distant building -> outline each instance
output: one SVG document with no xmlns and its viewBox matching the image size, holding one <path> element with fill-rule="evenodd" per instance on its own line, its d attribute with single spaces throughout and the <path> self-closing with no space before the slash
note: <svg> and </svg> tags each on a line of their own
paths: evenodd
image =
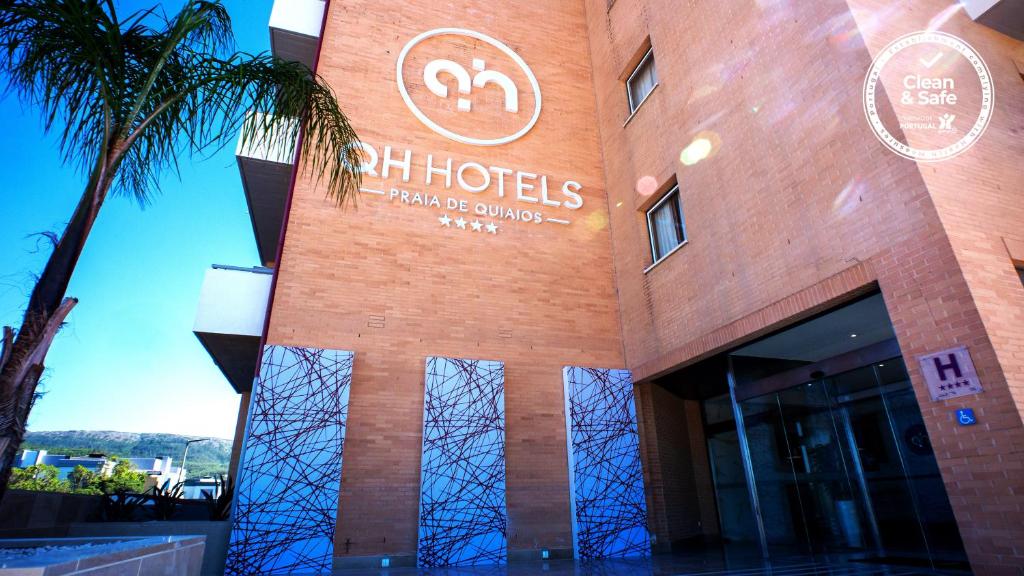
<svg viewBox="0 0 1024 576">
<path fill-rule="evenodd" d="M 214 498 L 220 497 L 221 487 L 217 482 L 217 478 L 210 476 L 189 479 L 184 482 L 182 498 L 193 500 L 201 500 L 205 498 L 204 493 L 208 494 Z"/>
<path fill-rule="evenodd" d="M 76 466 L 81 466 L 100 476 L 111 476 L 117 461 L 103 454 L 91 454 L 87 456 L 72 456 L 48 454 L 47 450 L 23 450 L 15 465 L 20 468 L 24 468 L 35 465 L 51 465 L 59 470 L 59 479 L 66 480 Z M 150 458 L 134 458 L 120 459 L 129 461 L 137 471 L 146 474 L 145 488 L 148 489 L 153 486 L 161 486 L 169 480 L 172 485 L 187 478 L 187 470 L 172 466 L 172 458 L 168 456 Z"/>
</svg>

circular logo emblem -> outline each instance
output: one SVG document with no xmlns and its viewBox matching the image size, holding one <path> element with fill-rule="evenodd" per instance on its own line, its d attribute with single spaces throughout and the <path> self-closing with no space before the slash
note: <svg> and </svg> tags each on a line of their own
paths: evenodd
<svg viewBox="0 0 1024 576">
<path fill-rule="evenodd" d="M 523 59 L 503 42 L 481 33 L 461 28 L 440 28 L 421 33 L 408 42 L 399 54 L 396 66 L 397 85 L 404 102 L 418 119 L 433 131 L 457 142 L 481 146 L 496 146 L 517 140 L 530 131 L 538 120 L 541 110 L 541 95 L 539 85 L 532 71 Z"/>
<path fill-rule="evenodd" d="M 932 453 L 932 447 L 924 424 L 913 424 L 904 431 L 904 440 L 911 452 L 917 455 L 927 455 Z"/>
<path fill-rule="evenodd" d="M 871 64 L 864 82 L 863 93 L 864 111 L 874 134 L 889 149 L 905 158 L 923 162 L 935 162 L 959 155 L 975 144 L 990 123 L 994 102 L 993 85 L 988 68 L 977 51 L 958 37 L 943 32 L 923 31 L 901 36 L 886 46 Z M 891 100 L 898 119 L 898 131 L 904 136 L 902 140 L 893 134 L 894 120 L 885 121 L 878 108 L 879 82 L 884 79 L 889 87 L 898 86 L 898 92 Z M 969 117 L 964 116 L 965 110 L 971 113 Z M 971 123 L 975 110 L 977 118 Z"/>
</svg>

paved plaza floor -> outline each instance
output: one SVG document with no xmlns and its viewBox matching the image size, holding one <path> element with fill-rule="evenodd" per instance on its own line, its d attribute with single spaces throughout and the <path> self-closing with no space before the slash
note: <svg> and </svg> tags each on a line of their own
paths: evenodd
<svg viewBox="0 0 1024 576">
<path fill-rule="evenodd" d="M 497 567 L 451 568 L 422 569 L 412 568 L 397 568 L 368 571 L 336 571 L 337 576 L 360 574 L 387 576 L 525 576 L 533 575 L 552 576 L 961 576 L 970 575 L 969 571 L 923 566 L 860 561 L 853 557 L 794 557 L 767 562 L 755 554 L 731 554 L 699 552 L 656 555 L 650 558 L 579 562 L 571 560 L 558 560 L 518 563 Z"/>
</svg>

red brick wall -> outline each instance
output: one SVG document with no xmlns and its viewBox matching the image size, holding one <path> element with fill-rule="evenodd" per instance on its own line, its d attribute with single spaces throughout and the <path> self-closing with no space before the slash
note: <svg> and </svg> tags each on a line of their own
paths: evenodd
<svg viewBox="0 0 1024 576">
<path fill-rule="evenodd" d="M 1024 295 L 1006 247 L 1024 243 L 1021 118 L 1024 103 L 1015 59 L 1021 45 L 955 14 L 942 28 L 965 37 L 981 51 L 996 78 L 997 114 L 981 143 L 954 161 L 920 168 L 879 145 L 863 117 L 860 87 L 873 54 L 897 34 L 922 28 L 952 2 L 941 0 L 718 1 L 636 0 L 528 3 L 458 2 L 445 4 L 332 0 L 320 70 L 334 86 L 366 142 L 416 150 L 417 170 L 426 152 L 581 180 L 587 205 L 565 229 L 508 224 L 490 241 L 440 228 L 432 212 L 364 195 L 357 210 L 338 211 L 306 182 L 297 188 L 271 322 L 270 342 L 355 350 L 356 356 L 337 539 L 339 555 L 410 554 L 415 551 L 424 356 L 436 354 L 506 361 L 508 500 L 511 549 L 570 546 L 560 369 L 564 364 L 626 366 L 648 379 L 830 307 L 878 285 L 889 309 L 972 561 L 978 574 L 1018 573 L 1024 561 L 1021 413 L 1024 400 Z M 445 141 L 414 119 L 394 87 L 394 61 L 405 42 L 420 30 L 460 25 L 499 37 L 525 58 L 541 81 L 545 109 L 534 131 L 515 144 L 485 149 Z M 638 396 L 654 528 L 666 535 L 691 533 L 693 517 L 709 518 L 706 469 L 675 465 L 665 455 L 690 450 L 695 462 L 706 462 L 687 412 L 687 431 L 654 401 L 657 394 L 641 385 Z M 679 182 L 690 243 L 652 269 L 643 209 L 655 200 L 635 191 L 644 176 Z M 987 391 L 979 396 L 937 404 L 929 400 L 913 356 L 960 343 L 968 344 Z M 624 79 L 648 38 L 654 49 L 660 84 L 629 122 Z M 691 167 L 679 163 L 682 148 L 703 132 L 720 143 L 711 157 Z M 966 432 L 952 424 L 952 411 L 968 404 L 977 409 L 983 425 Z"/>
<path fill-rule="evenodd" d="M 437 219 L 443 211 L 390 203 L 371 194 L 360 197 L 358 207 L 338 210 L 306 181 L 296 188 L 268 338 L 271 343 L 354 350 L 355 358 L 336 542 L 337 555 L 415 554 L 416 542 L 425 356 L 437 355 L 505 361 L 507 497 L 510 549 L 571 548 L 562 371 L 564 365 L 619 367 L 623 364 L 611 255 L 582 4 L 577 2 L 503 3 L 463 0 L 443 4 L 392 0 L 332 0 L 318 72 L 331 83 L 364 142 L 414 149 L 414 181 L 400 187 L 424 191 L 421 174 L 426 153 L 548 175 L 555 180 L 574 179 L 583 184 L 584 208 L 572 213 L 572 225 L 506 223 L 495 236 L 441 227 Z M 416 34 L 436 27 L 463 26 L 503 40 L 529 64 L 540 82 L 544 108 L 537 125 L 522 140 L 502 146 L 484 148 L 451 142 L 424 127 L 405 106 L 395 85 L 395 63 L 400 50 Z M 394 176 L 387 184 L 368 177 L 364 185 L 376 188 L 399 183 Z M 450 194 L 473 202 L 477 197 L 465 192 Z M 493 190 L 479 196 L 496 202 Z M 423 97 L 423 86 L 410 88 Z M 502 205 L 517 205 L 507 196 Z"/>
<path fill-rule="evenodd" d="M 943 346 L 953 335 L 958 343 L 968 344 L 986 387 L 984 395 L 933 404 L 919 391 L 919 402 L 934 412 L 928 423 L 933 438 L 940 436 L 940 464 L 972 562 L 980 574 L 1024 574 L 1024 460 L 1021 455 L 1024 444 L 1021 416 L 1024 411 L 1024 291 L 1008 248 L 1024 240 L 1024 170 L 1020 170 L 1024 153 L 1024 83 L 1014 62 L 1024 51 L 1024 44 L 976 23 L 948 0 L 925 0 L 912 3 L 874 0 L 849 0 L 867 44 L 873 54 L 898 35 L 932 26 L 963 38 L 983 56 L 994 81 L 995 103 L 991 124 L 973 149 L 951 160 L 924 166 L 920 169 L 953 252 L 932 264 L 945 271 L 958 271 L 962 276 L 955 296 L 935 290 L 933 298 L 941 302 L 925 311 L 912 291 L 900 305 L 919 308 L 907 330 L 913 338 L 900 338 L 907 356 Z M 974 407 L 981 426 L 958 428 L 950 418 L 951 410 L 964 406 Z M 901 18 L 868 20 L 865 13 L 897 10 Z M 960 68 L 952 70 L 958 84 L 967 85 L 974 73 Z M 977 103 L 969 100 L 965 114 L 975 113 Z M 925 146 L 929 141 L 918 136 L 917 143 Z"/>
<path fill-rule="evenodd" d="M 697 338 L 850 267 L 925 226 L 933 215 L 912 203 L 928 201 L 918 170 L 880 147 L 864 120 L 859 87 L 871 58 L 855 32 L 856 26 L 844 1 L 788 2 L 758 10 L 742 2 L 715 3 L 619 0 L 607 11 L 605 1 L 587 2 L 595 78 L 626 352 L 630 366 L 644 365 Z M 690 243 L 644 274 L 651 260 L 644 210 L 652 201 L 636 191 L 637 180 L 651 175 L 660 183 L 678 179 Z M 660 84 L 625 127 L 628 110 L 623 80 L 630 58 L 649 35 L 654 50 Z M 722 142 L 713 157 L 688 168 L 679 162 L 680 151 L 701 131 L 714 132 Z"/>
<path fill-rule="evenodd" d="M 648 382 L 636 386 L 636 398 L 642 446 L 646 488 L 648 493 L 649 526 L 657 536 L 657 546 L 663 550 L 674 543 L 691 538 L 719 533 L 717 515 L 714 503 L 714 495 L 699 402 L 678 397 L 661 385 Z"/>
<path fill-rule="evenodd" d="M 997 113 L 981 144 L 949 163 L 920 168 L 883 148 L 870 131 L 862 110 L 861 86 L 874 52 L 897 35 L 921 29 L 951 1 L 901 2 L 825 0 L 816 2 L 678 2 L 659 0 L 586 1 L 627 364 L 639 380 L 655 377 L 827 308 L 877 285 L 885 296 L 974 569 L 983 574 L 1018 573 L 1024 563 L 1022 476 L 1017 473 L 1023 439 L 1020 411 L 1024 291 L 1014 273 L 1005 246 L 1019 240 L 1024 223 L 1022 199 L 1021 82 L 1012 60 L 1021 45 L 957 15 L 943 28 L 966 37 L 983 53 L 996 79 Z M 679 181 L 690 243 L 645 274 L 651 259 L 643 210 L 654 200 L 637 193 L 637 182 L 647 175 L 659 182 Z M 968 345 L 986 388 L 985 394 L 937 404 L 930 401 L 913 356 L 962 343 Z M 629 122 L 624 80 L 637 50 L 650 38 L 661 84 Z M 679 153 L 696 135 L 710 132 L 720 144 L 711 157 L 691 167 L 680 164 Z M 985 424 L 970 430 L 953 426 L 954 409 L 970 405 L 985 417 Z M 664 485 L 686 481 L 681 478 L 661 478 Z M 662 441 L 644 435 L 645 444 Z M 647 468 L 661 467 L 651 458 Z"/>
</svg>

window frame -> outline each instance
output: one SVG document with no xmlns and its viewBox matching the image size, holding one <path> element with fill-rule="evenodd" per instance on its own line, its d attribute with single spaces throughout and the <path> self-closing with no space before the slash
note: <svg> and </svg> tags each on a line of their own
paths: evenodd
<svg viewBox="0 0 1024 576">
<path fill-rule="evenodd" d="M 645 211 L 645 216 L 647 225 L 652 262 L 644 271 L 646 273 L 688 243 L 688 236 L 686 228 L 685 215 L 682 205 L 680 187 L 678 183 L 667 190 L 658 201 Z M 652 223 L 652 214 L 654 213 L 673 197 L 676 201 L 676 209 L 679 220 L 679 226 L 682 237 L 681 241 L 675 246 L 666 252 L 659 258 L 657 256 L 656 241 Z"/>
<path fill-rule="evenodd" d="M 644 55 L 637 64 L 626 80 L 627 96 L 628 105 L 630 110 L 630 118 L 636 113 L 660 84 L 660 80 L 656 79 L 651 88 L 637 104 L 633 107 L 633 100 L 632 81 L 637 74 L 649 60 L 653 63 L 654 59 L 653 54 L 653 45 L 647 49 Z"/>
</svg>

